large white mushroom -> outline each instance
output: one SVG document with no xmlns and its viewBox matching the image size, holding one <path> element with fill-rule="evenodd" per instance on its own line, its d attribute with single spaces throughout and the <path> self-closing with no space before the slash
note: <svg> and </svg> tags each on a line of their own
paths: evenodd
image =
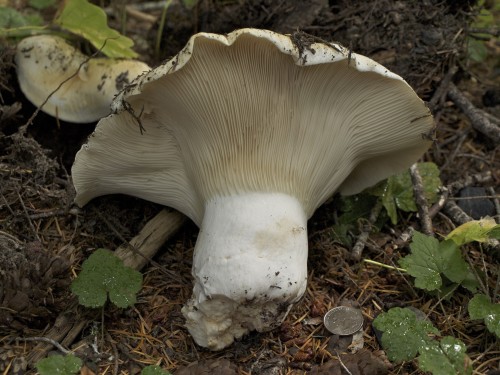
<svg viewBox="0 0 500 375">
<path fill-rule="evenodd" d="M 241 29 L 226 35 L 202 33 L 194 35 L 183 50 L 173 59 L 142 76 L 120 94 L 114 102 L 115 114 L 101 120 L 94 133 L 78 153 L 72 171 L 79 206 L 102 194 L 124 193 L 173 207 L 190 217 L 200 227 L 192 270 L 195 284 L 192 297 L 183 308 L 187 328 L 199 345 L 215 350 L 224 348 L 250 330 L 265 331 L 277 327 L 306 290 L 308 245 L 307 220 L 322 203 L 336 191 L 351 195 L 411 165 L 425 152 L 430 143 L 423 135 L 434 127 L 430 111 L 403 79 L 370 59 L 354 53 L 337 44 L 328 44 L 257 29 Z"/>
<path fill-rule="evenodd" d="M 66 42 L 63 38 L 52 35 L 38 35 L 23 39 L 18 43 L 15 57 L 18 79 L 22 92 L 36 107 L 47 101 L 41 110 L 45 112 L 68 122 L 81 123 L 93 122 L 111 113 L 110 105 L 117 93 L 139 75 L 150 69 L 149 65 L 137 60 L 119 60 L 107 58 L 90 58 Z"/>
</svg>

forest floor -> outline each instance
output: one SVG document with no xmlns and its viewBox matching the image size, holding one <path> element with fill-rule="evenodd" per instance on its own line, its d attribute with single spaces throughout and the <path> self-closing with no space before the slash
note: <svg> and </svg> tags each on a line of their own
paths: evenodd
<svg viewBox="0 0 500 375">
<path fill-rule="evenodd" d="M 97 248 L 116 249 L 132 239 L 163 207 L 129 196 L 103 196 L 80 208 L 75 207 L 70 171 L 76 153 L 96 124 L 70 124 L 40 113 L 27 128 L 26 134 L 19 131 L 37 109 L 23 97 L 16 80 L 12 46 L 2 43 L 0 61 L 0 282 L 0 374 L 34 373 L 34 362 L 58 350 L 48 343 L 24 338 L 47 337 L 74 351 L 85 363 L 82 374 L 138 374 L 145 365 L 156 364 L 175 374 L 345 374 L 344 364 L 355 363 L 352 374 L 421 374 L 416 360 L 392 365 L 385 358 L 371 324 L 377 314 L 394 306 L 411 306 L 423 312 L 442 334 L 459 338 L 465 343 L 476 374 L 500 374 L 500 348 L 498 340 L 478 321 L 469 320 L 465 306 L 472 295 L 465 289 L 458 290 L 451 298 L 443 301 L 414 287 L 410 276 L 353 259 L 350 254 L 358 233 L 355 227 L 350 234 L 351 244 L 342 243 L 332 234 L 338 210 L 336 196 L 318 209 L 309 223 L 308 289 L 279 329 L 264 333 L 252 333 L 217 353 L 196 346 L 185 328 L 181 309 L 192 293 L 191 264 L 198 227 L 174 214 L 175 231 L 143 270 L 144 282 L 135 306 L 123 310 L 109 305 L 102 311 L 92 311 L 76 304 L 68 285 L 79 272 L 83 261 Z M 467 46 L 473 33 L 471 26 L 478 9 L 472 1 L 313 0 L 295 1 L 252 0 L 244 1 L 206 1 L 188 9 L 174 0 L 166 15 L 160 56 L 152 54 L 161 8 L 145 9 L 129 14 L 123 32 L 134 40 L 142 59 L 153 65 L 176 54 L 196 31 L 226 33 L 241 27 L 256 27 L 289 34 L 299 30 L 329 41 L 335 41 L 378 62 L 404 78 L 428 105 L 434 115 L 436 127 L 435 142 L 421 160 L 437 164 L 443 186 L 478 187 L 487 196 L 476 199 L 494 208 L 490 215 L 499 218 L 498 199 L 500 180 L 500 143 L 478 129 L 477 119 L 457 104 L 465 98 L 498 130 L 500 114 L 500 43 L 494 35 L 484 42 L 486 56 L 480 61 L 472 61 Z M 371 231 L 361 258 L 396 266 L 399 259 L 409 253 L 408 243 L 400 237 L 410 226 L 421 231 L 421 221 L 417 214 L 400 212 L 397 226 L 387 221 L 380 231 Z M 359 307 L 364 315 L 363 349 L 354 354 L 347 351 L 350 342 L 329 333 L 321 323 L 325 312 L 341 303 Z M 478 245 L 468 245 L 468 261 L 484 273 L 490 289 L 498 291 L 500 251 L 484 253 Z M 450 209 L 441 205 L 434 213 L 431 226 L 439 239 L 461 224 Z M 111 25 L 120 29 L 119 2 L 108 6 Z M 459 190 L 452 192 L 446 202 L 458 203 Z"/>
</svg>

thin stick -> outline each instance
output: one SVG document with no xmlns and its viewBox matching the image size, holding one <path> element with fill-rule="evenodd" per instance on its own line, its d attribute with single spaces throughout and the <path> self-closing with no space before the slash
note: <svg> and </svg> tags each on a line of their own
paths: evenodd
<svg viewBox="0 0 500 375">
<path fill-rule="evenodd" d="M 423 181 L 418 169 L 417 162 L 410 167 L 410 174 L 413 185 L 413 190 L 418 211 L 420 218 L 422 232 L 427 235 L 432 236 L 433 234 L 433 226 L 432 221 L 429 214 L 429 209 L 427 200 L 425 196 Z"/>
<path fill-rule="evenodd" d="M 449 83 L 448 91 L 448 95 L 450 98 L 461 111 L 465 113 L 470 120 L 473 128 L 487 136 L 497 143 L 500 143 L 500 128 L 492 123 L 489 119 L 482 115 L 478 109 L 463 95 L 453 83 Z"/>
<path fill-rule="evenodd" d="M 469 186 L 473 185 L 477 183 L 481 183 L 490 182 L 492 179 L 492 175 L 491 171 L 487 171 L 483 173 L 478 173 L 473 175 L 469 175 L 464 178 L 447 185 L 448 190 L 450 191 L 450 195 L 454 195 L 457 191 Z"/>
<path fill-rule="evenodd" d="M 335 352 L 337 356 L 339 362 L 341 366 L 348 374 L 348 375 L 352 375 L 352 373 L 350 371 L 343 362 L 339 353 L 335 350 Z"/>
<path fill-rule="evenodd" d="M 158 17 L 148 14 L 138 9 L 134 6 L 130 5 L 126 5 L 125 8 L 126 11 L 130 16 L 142 21 L 148 22 L 152 24 L 156 22 L 158 18 Z"/>
<path fill-rule="evenodd" d="M 30 218 L 29 214 L 24 204 L 24 202 L 19 192 L 17 192 L 18 198 L 24 213 L 27 219 L 28 223 L 36 238 L 40 243 L 42 242 L 34 225 Z"/>
<path fill-rule="evenodd" d="M 492 180 L 492 175 L 490 171 L 487 172 L 470 175 L 460 180 L 454 182 L 442 188 L 442 192 L 439 199 L 429 210 L 429 215 L 432 220 L 445 206 L 446 204 L 450 202 L 448 199 L 449 195 L 452 195 L 462 188 L 478 183 L 488 182 Z M 401 248 L 407 245 L 411 239 L 415 229 L 410 225 L 400 236 L 393 246 L 394 250 Z"/>
<path fill-rule="evenodd" d="M 450 200 L 448 200 L 445 205 L 444 207 L 444 211 L 451 220 L 455 223 L 460 225 L 468 222 L 474 220 L 470 216 L 465 213 L 454 201 Z"/>
<path fill-rule="evenodd" d="M 470 28 L 469 31 L 469 33 L 475 33 L 488 34 L 496 37 L 500 36 L 500 29 L 496 28 Z"/>
<path fill-rule="evenodd" d="M 434 111 L 436 105 L 441 103 L 445 97 L 448 90 L 448 87 L 451 81 L 457 70 L 458 69 L 454 66 L 449 69 L 449 70 L 441 81 L 440 84 L 434 94 L 429 103 L 429 107 Z"/>
<path fill-rule="evenodd" d="M 167 1 L 163 0 L 161 1 L 155 1 L 143 2 L 136 4 L 130 5 L 132 6 L 136 9 L 142 12 L 153 11 L 159 10 L 164 8 Z M 112 15 L 114 11 L 112 7 L 108 7 L 104 9 L 107 15 Z"/>
<path fill-rule="evenodd" d="M 126 243 L 115 250 L 115 254 L 124 261 L 124 265 L 136 269 L 142 269 L 147 263 L 151 263 L 156 266 L 163 269 L 164 267 L 158 264 L 151 259 L 157 251 L 175 231 L 179 229 L 186 220 L 185 216 L 175 211 L 170 211 L 165 209 L 160 212 L 146 224 L 139 234 L 133 238 L 130 242 Z"/>
<path fill-rule="evenodd" d="M 500 202 L 499 195 L 497 195 L 495 190 L 494 187 L 489 187 L 487 190 L 489 191 L 492 197 L 496 212 L 497 224 L 500 220 Z"/>
<path fill-rule="evenodd" d="M 352 250 L 351 255 L 353 259 L 359 261 L 361 258 L 362 253 L 370 233 L 373 225 L 376 221 L 381 211 L 383 206 L 381 201 L 377 199 L 377 202 L 370 212 L 369 224 L 363 226 L 363 230 L 358 236 L 355 244 Z"/>
<path fill-rule="evenodd" d="M 26 338 L 20 337 L 18 337 L 14 340 L 27 341 L 40 341 L 45 343 L 49 343 L 51 345 L 55 347 L 60 351 L 65 354 L 70 354 L 73 352 L 65 348 L 57 341 L 53 339 L 46 337 L 30 337 Z"/>
<path fill-rule="evenodd" d="M 155 50 L 154 48 L 156 58 L 159 58 L 160 50 L 161 40 L 165 25 L 167 11 L 170 6 L 172 2 L 172 0 L 168 0 L 164 3 L 162 12 L 160 18 L 159 25 L 156 37 L 155 44 Z"/>
</svg>

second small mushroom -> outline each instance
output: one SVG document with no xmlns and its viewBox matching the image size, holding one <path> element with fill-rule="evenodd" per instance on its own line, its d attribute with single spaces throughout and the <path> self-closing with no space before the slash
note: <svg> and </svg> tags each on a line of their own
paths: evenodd
<svg viewBox="0 0 500 375">
<path fill-rule="evenodd" d="M 46 101 L 42 109 L 44 112 L 68 122 L 81 123 L 87 123 L 96 121 L 105 116 L 109 115 L 111 111 L 110 105 L 117 93 L 139 75 L 149 70 L 149 66 L 141 61 L 133 60 L 121 60 L 106 58 L 90 58 L 66 42 L 63 38 L 52 35 L 38 35 L 23 39 L 18 44 L 15 58 L 18 80 L 23 93 L 35 106 L 39 106 Z"/>
<path fill-rule="evenodd" d="M 193 261 L 194 288 L 192 297 L 182 309 L 188 329 L 197 343 L 214 350 L 222 349 L 251 330 L 266 331 L 277 327 L 306 290 L 308 245 L 307 221 L 318 207 L 335 192 L 354 194 L 411 165 L 425 152 L 431 143 L 422 135 L 433 129 L 433 119 L 428 108 L 403 79 L 367 57 L 353 53 L 339 44 L 310 41 L 307 37 L 284 35 L 265 30 L 241 29 L 226 35 L 197 33 L 176 57 L 142 76 L 114 100 L 115 114 L 101 120 L 93 134 L 77 155 L 72 172 L 77 193 L 76 202 L 81 206 L 96 196 L 115 193 L 128 194 L 175 208 L 190 217 L 200 228 Z"/>
</svg>

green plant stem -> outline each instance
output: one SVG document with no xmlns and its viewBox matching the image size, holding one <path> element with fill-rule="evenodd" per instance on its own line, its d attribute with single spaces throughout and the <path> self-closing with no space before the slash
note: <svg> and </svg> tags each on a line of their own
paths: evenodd
<svg viewBox="0 0 500 375">
<path fill-rule="evenodd" d="M 403 268 L 400 268 L 388 265 L 375 261 L 368 259 L 363 259 L 363 262 L 367 263 L 381 267 L 389 269 L 396 270 L 402 272 L 407 272 L 407 270 Z"/>
<path fill-rule="evenodd" d="M 155 43 L 155 56 L 158 60 L 159 59 L 161 40 L 163 32 L 165 25 L 167 9 L 168 9 L 172 2 L 172 0 L 166 0 L 164 4 L 161 16 Z"/>
<path fill-rule="evenodd" d="M 119 7 L 120 7 L 119 11 L 120 19 L 120 30 L 121 34 L 125 35 L 126 33 L 127 23 L 127 19 L 126 2 L 123 0 L 121 0 L 119 3 Z"/>
<path fill-rule="evenodd" d="M 104 329 L 104 304 L 101 308 L 101 343 L 104 343 L 104 334 L 105 336 Z"/>
<path fill-rule="evenodd" d="M 19 26 L 21 27 L 9 28 L 0 28 L 0 37 L 9 38 L 22 38 L 35 35 L 46 34 L 52 34 L 53 32 L 45 26 Z"/>
</svg>

